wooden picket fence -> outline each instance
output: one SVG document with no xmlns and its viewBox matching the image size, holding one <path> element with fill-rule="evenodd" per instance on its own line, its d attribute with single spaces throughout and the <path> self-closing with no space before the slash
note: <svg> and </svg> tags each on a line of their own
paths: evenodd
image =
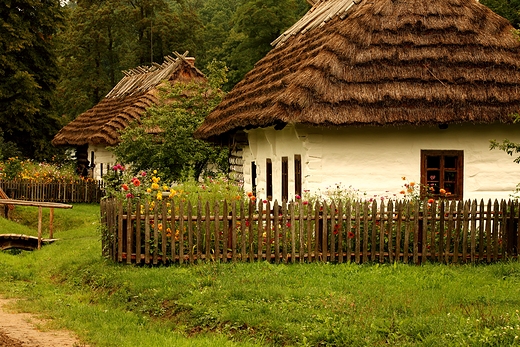
<svg viewBox="0 0 520 347">
<path fill-rule="evenodd" d="M 78 203 L 99 203 L 104 194 L 104 187 L 102 181 L 84 180 L 78 180 L 67 182 L 36 182 L 32 180 L 13 180 L 8 181 L 0 180 L 0 186 L 10 198 L 20 200 L 25 200 L 43 202 Z"/>
<path fill-rule="evenodd" d="M 306 206 L 302 201 L 281 204 L 232 202 L 209 203 L 200 201 L 195 207 L 189 202 L 164 201 L 155 203 L 109 199 L 100 201 L 103 228 L 103 254 L 117 262 L 147 264 L 195 263 L 199 261 L 241 262 L 264 261 L 279 263 L 312 262 L 316 261 L 337 263 L 348 262 L 399 262 L 420 264 L 426 262 L 459 263 L 491 262 L 517 257 L 520 244 L 518 225 L 520 209 L 517 201 L 437 201 L 433 203 L 397 201 L 380 202 L 354 201 L 324 202 Z"/>
</svg>

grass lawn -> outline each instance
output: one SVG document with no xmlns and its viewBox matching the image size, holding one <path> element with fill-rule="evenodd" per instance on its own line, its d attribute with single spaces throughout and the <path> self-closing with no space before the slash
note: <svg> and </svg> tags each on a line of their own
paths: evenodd
<svg viewBox="0 0 520 347">
<path fill-rule="evenodd" d="M 505 346 L 520 345 L 520 263 L 512 262 L 488 265 L 445 265 L 431 264 L 420 266 L 397 264 L 380 265 L 330 264 L 313 264 L 275 265 L 267 263 L 237 264 L 202 263 L 195 266 L 149 267 L 118 265 L 102 258 L 98 225 L 99 205 L 76 204 L 72 210 L 55 210 L 55 236 L 59 241 L 33 252 L 0 251 L 0 296 L 21 298 L 20 309 L 53 318 L 55 326 L 74 330 L 83 341 L 93 346 L 315 346 Z M 0 218 L 0 233 L 20 233 L 36 235 L 37 208 L 16 207 L 14 216 L 18 223 Z"/>
</svg>

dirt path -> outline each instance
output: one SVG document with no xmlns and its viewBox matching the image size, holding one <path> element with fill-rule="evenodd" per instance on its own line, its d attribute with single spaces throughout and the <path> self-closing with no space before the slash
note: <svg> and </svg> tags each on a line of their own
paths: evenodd
<svg viewBox="0 0 520 347">
<path fill-rule="evenodd" d="M 14 300 L 0 298 L 0 347 L 89 347 L 81 343 L 75 338 L 73 334 L 67 331 L 47 330 L 41 330 L 37 327 L 45 327 L 45 321 L 37 318 L 30 314 L 26 313 L 18 313 L 10 308 Z"/>
</svg>

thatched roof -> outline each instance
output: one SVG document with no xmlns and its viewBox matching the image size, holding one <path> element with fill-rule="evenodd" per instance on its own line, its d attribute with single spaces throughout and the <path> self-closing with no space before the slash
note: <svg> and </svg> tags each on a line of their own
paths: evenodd
<svg viewBox="0 0 520 347">
<path fill-rule="evenodd" d="M 52 141 L 53 146 L 68 145 L 79 146 L 88 144 L 115 145 L 119 142 L 119 132 L 132 122 L 140 119 L 146 109 L 159 101 L 159 86 L 165 82 L 186 82 L 191 80 L 204 79 L 203 73 L 193 66 L 193 58 L 187 57 L 187 51 L 183 56 L 175 52 L 176 58 L 167 56 L 163 64 L 154 64 L 148 67 L 140 67 L 124 72 L 125 76 L 97 105 L 81 114 L 77 118 L 61 129 Z"/>
<path fill-rule="evenodd" d="M 319 0 L 307 14 L 275 42 L 275 46 L 234 88 L 198 129 L 195 135 L 200 138 L 216 140 L 239 130 L 292 123 L 322 126 L 380 125 L 417 125 L 470 122 L 475 123 L 507 122 L 510 114 L 520 110 L 520 42 L 509 22 L 475 0 L 353 0 Z"/>
</svg>

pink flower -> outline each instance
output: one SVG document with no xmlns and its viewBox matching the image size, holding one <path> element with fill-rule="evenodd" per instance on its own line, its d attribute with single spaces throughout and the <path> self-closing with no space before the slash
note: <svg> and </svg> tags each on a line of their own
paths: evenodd
<svg viewBox="0 0 520 347">
<path fill-rule="evenodd" d="M 126 198 L 132 198 L 135 196 L 131 193 L 128 193 L 126 196 Z"/>
<path fill-rule="evenodd" d="M 299 195 L 295 195 L 295 199 L 299 200 L 300 198 L 301 200 L 301 196 Z"/>
<path fill-rule="evenodd" d="M 141 171 L 141 176 L 144 177 L 147 175 L 145 171 L 143 171 L 142 173 Z"/>
<path fill-rule="evenodd" d="M 268 200 L 263 200 L 263 203 L 266 204 L 268 203 Z"/>
<path fill-rule="evenodd" d="M 310 203 L 307 201 L 303 201 L 303 205 L 307 205 Z"/>
</svg>

